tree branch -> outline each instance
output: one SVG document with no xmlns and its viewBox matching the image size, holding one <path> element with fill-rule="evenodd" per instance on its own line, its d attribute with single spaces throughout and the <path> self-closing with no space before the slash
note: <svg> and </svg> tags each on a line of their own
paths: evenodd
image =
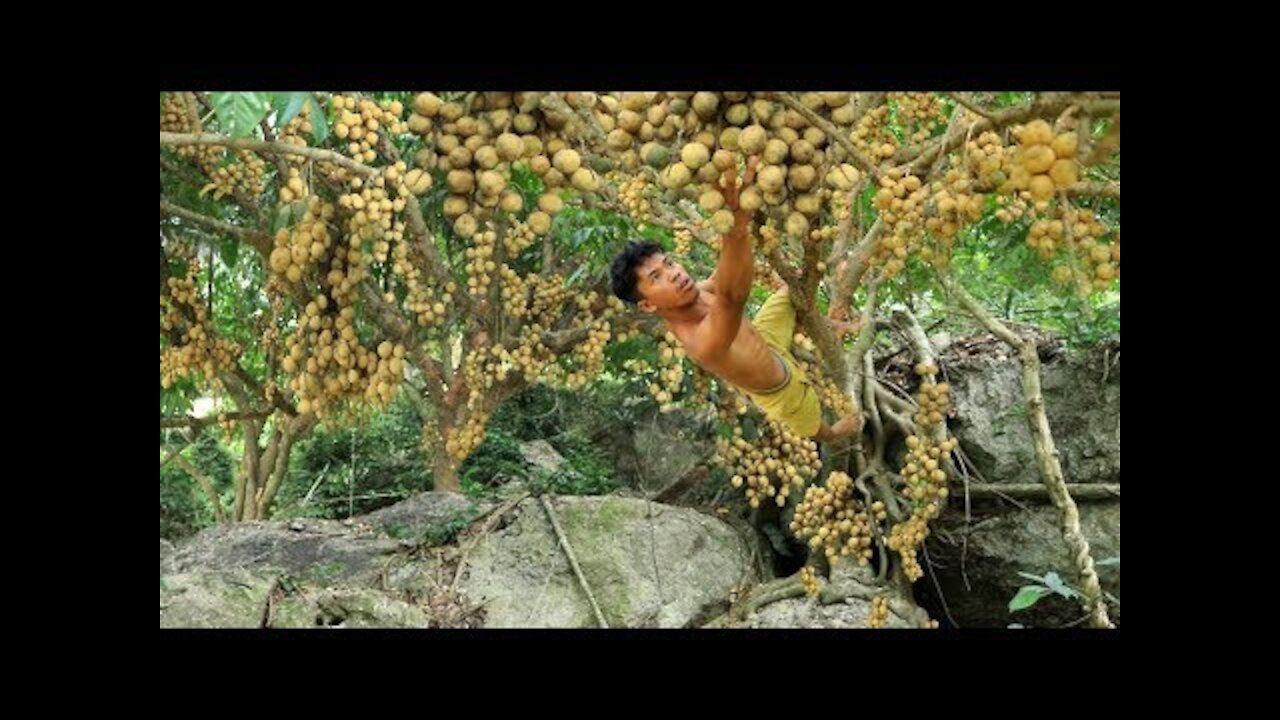
<svg viewBox="0 0 1280 720">
<path fill-rule="evenodd" d="M 543 495 L 539 497 L 561 547 L 569 562 L 576 577 L 588 600 L 599 627 L 607 629 L 609 626 L 578 563 L 570 543 L 560 526 L 552 505 L 547 496 Z"/>
<path fill-rule="evenodd" d="M 270 253 L 271 247 L 271 239 L 267 234 L 255 229 L 247 229 L 206 216 L 179 206 L 161 197 L 160 202 L 160 212 L 187 220 L 217 231 L 231 235 L 238 239 L 248 242 L 259 252 L 265 255 Z"/>
<path fill-rule="evenodd" d="M 979 107 L 971 101 L 965 98 L 961 92 L 948 92 L 946 95 L 962 106 L 970 111 L 991 122 L 997 122 L 997 118 L 989 112 Z"/>
<path fill-rule="evenodd" d="M 853 145 L 847 134 L 843 132 L 835 125 L 803 105 L 798 98 L 789 93 L 782 92 L 773 94 L 777 100 L 802 116 L 810 123 L 825 133 L 847 153 L 849 157 L 876 181 L 880 179 L 880 171 L 874 164 Z"/>
<path fill-rule="evenodd" d="M 1009 108 L 993 115 L 990 119 L 984 118 L 973 125 L 972 132 L 977 133 L 998 129 L 1008 125 L 1027 121 L 1033 118 L 1054 118 L 1072 104 L 1079 104 L 1082 108 L 1091 112 L 1119 111 L 1119 99 L 1092 99 L 1081 93 L 1042 93 L 1033 103 L 1021 107 Z M 959 146 L 963 141 L 963 135 L 945 136 L 922 149 L 919 155 L 899 167 L 907 172 L 918 175 L 928 169 L 939 154 L 944 154 Z M 903 159 L 909 157 L 908 153 L 903 153 Z"/>
<path fill-rule="evenodd" d="M 1005 484 L 983 485 L 974 483 L 970 488 L 970 495 L 977 499 L 995 498 L 1052 501 L 1054 497 L 1043 484 L 1028 483 L 1024 484 Z M 1120 484 L 1084 483 L 1066 483 L 1065 487 L 1074 500 L 1118 500 L 1120 496 Z"/>
<path fill-rule="evenodd" d="M 160 417 L 160 428 L 189 427 L 197 428 L 224 420 L 231 421 L 254 419 L 263 419 L 270 416 L 271 412 L 252 411 L 250 412 L 240 412 L 224 413 L 202 417 L 189 416 Z"/>
<path fill-rule="evenodd" d="M 183 456 L 179 454 L 174 456 L 174 462 L 184 469 L 187 473 L 193 477 L 205 492 L 212 506 L 216 520 L 219 524 L 226 523 L 226 518 L 215 489 L 211 481 Z"/>
<path fill-rule="evenodd" d="M 1120 199 L 1120 181 L 1113 182 L 1079 182 L 1061 189 L 1061 191 L 1071 198 L 1083 196 L 1095 196 Z"/>
<path fill-rule="evenodd" d="M 234 149 L 244 149 L 266 154 L 291 154 L 332 163 L 365 177 L 377 174 L 377 169 L 352 160 L 334 151 L 313 148 L 306 146 L 298 146 L 280 142 L 269 142 L 246 138 L 232 138 L 227 136 L 207 133 L 187 134 L 160 131 L 160 144 L 174 147 L 192 145 L 212 145 L 223 146 Z"/>
</svg>

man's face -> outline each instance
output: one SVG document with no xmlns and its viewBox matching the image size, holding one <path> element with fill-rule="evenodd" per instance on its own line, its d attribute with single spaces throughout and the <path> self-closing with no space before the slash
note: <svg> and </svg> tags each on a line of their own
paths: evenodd
<svg viewBox="0 0 1280 720">
<path fill-rule="evenodd" d="M 680 264 L 660 252 L 647 257 L 637 269 L 637 287 L 642 297 L 638 304 L 641 309 L 650 312 L 688 304 L 697 298 L 698 292 L 694 281 Z"/>
</svg>

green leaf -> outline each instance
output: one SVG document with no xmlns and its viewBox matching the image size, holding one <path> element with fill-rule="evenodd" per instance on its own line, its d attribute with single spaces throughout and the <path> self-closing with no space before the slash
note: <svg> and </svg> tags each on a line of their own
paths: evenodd
<svg viewBox="0 0 1280 720">
<path fill-rule="evenodd" d="M 234 239 L 227 239 L 222 242 L 220 250 L 223 261 L 228 268 L 234 268 L 237 262 L 240 243 Z"/>
<path fill-rule="evenodd" d="M 1095 563 L 1095 567 L 1120 566 L 1120 555 L 1106 558 Z"/>
<path fill-rule="evenodd" d="M 1044 581 L 1046 586 L 1055 593 L 1068 598 L 1075 598 L 1080 596 L 1080 593 L 1067 585 L 1065 583 L 1056 572 L 1049 572 L 1044 577 Z"/>
<path fill-rule="evenodd" d="M 756 441 L 759 437 L 759 433 L 756 421 L 752 416 L 744 416 L 741 423 L 743 431 L 743 438 L 748 441 Z"/>
<path fill-rule="evenodd" d="M 318 144 L 323 143 L 327 137 L 329 132 L 328 124 L 324 109 L 319 104 L 314 97 L 308 96 L 307 99 L 311 105 L 310 120 L 313 129 L 312 133 L 314 142 Z"/>
<path fill-rule="evenodd" d="M 1038 586 L 1023 586 L 1009 603 L 1009 611 L 1014 612 L 1028 608 L 1036 604 L 1039 600 L 1047 595 L 1052 594 L 1052 591 L 1045 587 L 1036 585 Z"/>
<path fill-rule="evenodd" d="M 219 123 L 225 132 L 233 137 L 244 137 L 250 135 L 270 110 L 270 98 L 268 93 L 226 92 L 228 93 L 212 93 L 211 97 Z"/>
<path fill-rule="evenodd" d="M 295 117 L 301 110 L 308 97 L 307 92 L 295 92 L 291 93 L 275 93 L 277 116 L 276 122 L 278 127 L 282 127 Z"/>
</svg>

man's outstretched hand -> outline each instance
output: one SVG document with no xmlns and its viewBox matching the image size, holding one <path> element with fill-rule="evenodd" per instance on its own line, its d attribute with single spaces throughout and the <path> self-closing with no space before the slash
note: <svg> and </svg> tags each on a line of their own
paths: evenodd
<svg viewBox="0 0 1280 720">
<path fill-rule="evenodd" d="M 739 203 L 741 187 L 747 187 L 753 183 L 759 159 L 757 156 L 751 156 L 747 162 L 746 169 L 741 186 L 738 185 L 736 168 L 725 170 L 722 176 L 719 187 L 727 208 L 735 213 L 735 220 L 741 223 L 750 217 L 750 212 L 741 209 Z"/>
</svg>

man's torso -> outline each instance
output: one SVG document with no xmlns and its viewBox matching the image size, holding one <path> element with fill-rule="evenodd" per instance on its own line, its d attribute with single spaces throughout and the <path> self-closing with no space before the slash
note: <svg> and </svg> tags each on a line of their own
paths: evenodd
<svg viewBox="0 0 1280 720">
<path fill-rule="evenodd" d="M 707 352 L 700 342 L 708 326 L 708 318 L 684 324 L 669 323 L 670 329 L 685 347 L 689 357 L 701 367 L 741 389 L 758 392 L 774 388 L 786 379 L 786 369 L 756 330 L 744 312 L 739 330 L 727 351 L 716 353 Z M 713 308 L 708 312 L 714 312 L 715 295 L 704 288 L 701 292 L 702 298 Z"/>
</svg>

